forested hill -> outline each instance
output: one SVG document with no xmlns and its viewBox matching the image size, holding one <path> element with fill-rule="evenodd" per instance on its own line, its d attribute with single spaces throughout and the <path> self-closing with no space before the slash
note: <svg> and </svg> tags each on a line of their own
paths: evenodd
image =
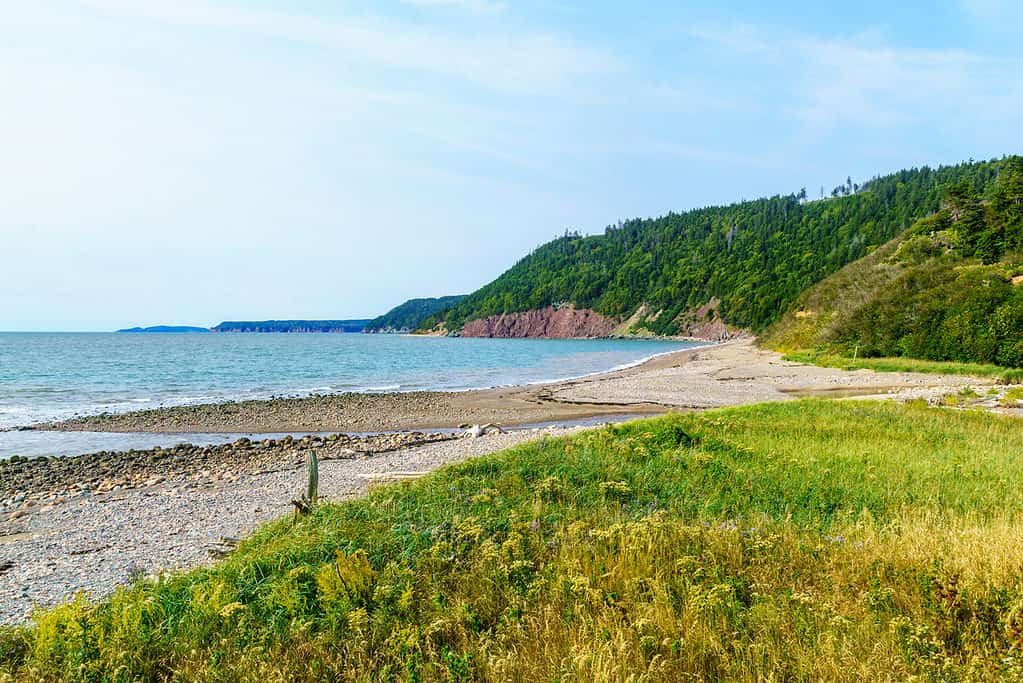
<svg viewBox="0 0 1023 683">
<path fill-rule="evenodd" d="M 408 300 L 369 322 L 364 329 L 365 332 L 394 332 L 415 330 L 429 317 L 452 306 L 465 298 L 465 295 L 454 295 L 435 298 L 420 298 Z"/>
<path fill-rule="evenodd" d="M 774 320 L 807 287 L 887 241 L 923 217 L 937 211 L 948 185 L 965 181 L 984 194 L 996 178 L 998 161 L 988 161 L 902 171 L 857 185 L 849 181 L 834 189 L 831 198 L 808 202 L 805 192 L 671 214 L 653 219 L 637 219 L 607 227 L 602 235 L 567 234 L 536 249 L 491 283 L 422 325 L 425 329 L 442 322 L 448 331 L 457 331 L 468 321 L 498 314 L 542 308 L 552 304 L 572 304 L 577 308 L 590 308 L 610 318 L 625 319 L 646 305 L 637 327 L 661 334 L 678 333 L 680 319 L 711 300 L 719 299 L 717 314 L 733 325 L 759 331 Z"/>
<path fill-rule="evenodd" d="M 809 350 L 842 356 L 905 356 L 930 360 L 991 363 L 1023 368 L 1023 157 L 1010 157 L 1000 164 L 998 180 L 988 193 L 980 194 L 968 184 L 951 185 L 941 211 L 921 221 L 890 242 L 811 287 L 798 298 L 795 305 L 760 338 L 764 346 L 787 351 Z"/>
</svg>

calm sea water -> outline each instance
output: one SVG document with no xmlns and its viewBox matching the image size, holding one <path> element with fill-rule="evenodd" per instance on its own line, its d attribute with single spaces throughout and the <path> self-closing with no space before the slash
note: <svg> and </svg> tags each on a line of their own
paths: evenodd
<svg viewBox="0 0 1023 683">
<path fill-rule="evenodd" d="M 0 333 L 0 429 L 80 415 L 219 401 L 357 391 L 455 390 L 535 382 L 579 376 L 631 364 L 653 355 L 690 346 L 679 342 L 628 340 L 539 340 L 446 338 L 388 335 L 334 334 L 134 334 L 72 333 Z"/>
</svg>

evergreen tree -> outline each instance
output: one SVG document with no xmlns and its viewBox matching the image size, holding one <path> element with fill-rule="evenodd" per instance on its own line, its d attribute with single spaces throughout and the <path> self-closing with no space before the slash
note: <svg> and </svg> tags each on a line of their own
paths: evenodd
<svg viewBox="0 0 1023 683">
<path fill-rule="evenodd" d="M 1001 228 L 1006 250 L 1011 251 L 1023 250 L 1023 157 L 1013 156 L 1005 160 L 999 173 L 998 183 L 992 198 L 992 206 L 998 220 L 1002 223 Z"/>
<path fill-rule="evenodd" d="M 973 186 L 968 180 L 961 180 L 950 187 L 948 191 L 947 202 L 952 218 L 958 248 L 966 256 L 972 256 L 976 255 L 981 236 L 986 227 L 983 207 Z"/>
</svg>

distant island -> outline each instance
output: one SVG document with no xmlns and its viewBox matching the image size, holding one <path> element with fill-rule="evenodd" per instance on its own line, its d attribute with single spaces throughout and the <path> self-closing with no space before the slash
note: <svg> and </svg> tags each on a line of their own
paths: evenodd
<svg viewBox="0 0 1023 683">
<path fill-rule="evenodd" d="M 369 322 L 365 327 L 364 331 L 370 333 L 404 333 L 413 331 L 420 327 L 427 319 L 444 311 L 463 300 L 467 295 L 453 295 L 435 298 L 417 298 L 408 300 Z"/>
<path fill-rule="evenodd" d="M 116 330 L 120 333 L 358 333 L 363 332 L 370 320 L 366 319 L 353 319 L 351 320 L 277 320 L 255 321 L 226 321 L 210 328 L 187 326 L 160 325 L 147 327 L 135 327 Z"/>
<path fill-rule="evenodd" d="M 355 319 L 353 320 L 278 320 L 256 321 L 225 321 L 210 329 L 214 333 L 358 333 L 363 331 L 371 319 Z"/>
<path fill-rule="evenodd" d="M 186 326 L 156 325 L 158 326 L 140 327 L 135 327 L 117 330 L 118 333 L 209 333 L 210 329 L 202 327 Z"/>
</svg>

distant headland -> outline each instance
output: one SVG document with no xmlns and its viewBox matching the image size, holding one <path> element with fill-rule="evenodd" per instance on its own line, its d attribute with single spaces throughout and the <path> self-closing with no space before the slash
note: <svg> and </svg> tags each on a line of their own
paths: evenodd
<svg viewBox="0 0 1023 683">
<path fill-rule="evenodd" d="M 255 321 L 226 321 L 210 328 L 190 326 L 161 325 L 146 327 L 135 327 L 117 330 L 118 333 L 358 333 L 362 333 L 371 319 L 354 319 L 350 320 L 277 320 Z"/>
<path fill-rule="evenodd" d="M 120 333 L 210 333 L 209 328 L 190 326 L 156 325 L 158 326 L 140 327 L 135 327 L 116 330 Z"/>
<path fill-rule="evenodd" d="M 398 333 L 415 331 L 429 318 L 442 312 L 464 299 L 465 295 L 434 298 L 421 298 L 408 300 L 384 314 L 373 319 L 315 320 L 224 321 L 210 328 L 180 325 L 160 325 L 145 327 L 135 327 L 116 330 L 120 333 L 360 333 L 364 332 L 381 333 Z"/>
</svg>

